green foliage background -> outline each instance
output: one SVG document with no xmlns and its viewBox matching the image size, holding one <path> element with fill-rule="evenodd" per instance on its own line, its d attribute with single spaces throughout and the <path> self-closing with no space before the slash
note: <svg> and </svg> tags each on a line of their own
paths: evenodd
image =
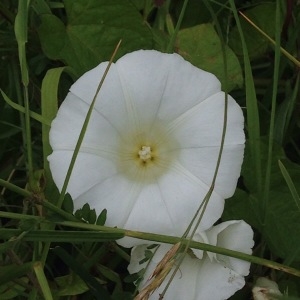
<svg viewBox="0 0 300 300">
<path fill-rule="evenodd" d="M 73 215 L 72 199 L 67 195 L 61 199 L 52 180 L 46 158 L 51 152 L 48 137 L 51 121 L 70 86 L 80 75 L 104 61 L 109 60 L 120 38 L 122 43 L 115 59 L 137 49 L 154 49 L 164 52 L 176 52 L 196 66 L 215 74 L 220 80 L 224 89 L 230 93 L 244 109 L 246 121 L 245 128 L 247 139 L 245 158 L 241 176 L 235 195 L 227 201 L 222 220 L 243 219 L 254 228 L 256 244 L 253 255 L 258 258 L 252 266 L 245 288 L 231 299 L 249 299 L 252 286 L 258 276 L 268 276 L 278 283 L 282 291 L 295 298 L 300 296 L 300 270 L 300 191 L 299 106 L 299 63 L 291 61 L 281 50 L 280 45 L 293 57 L 299 56 L 300 6 L 296 1 L 249 1 L 117 0 L 66 0 L 62 1 L 32 0 L 3 0 L 0 4 L 0 86 L 1 90 L 0 105 L 0 205 L 1 226 L 0 231 L 0 299 L 71 299 L 76 295 L 81 299 L 132 299 L 135 291 L 133 283 L 136 277 L 128 275 L 126 268 L 129 258 L 129 252 L 116 246 L 114 240 L 124 236 L 124 231 L 105 227 L 105 210 L 99 217 L 87 204 Z M 241 11 L 276 42 L 270 42 L 241 16 L 237 12 Z M 295 269 L 282 268 L 275 271 L 277 262 Z M 224 68 L 223 50 L 227 58 L 227 68 Z M 263 259 L 271 260 L 267 264 Z"/>
</svg>

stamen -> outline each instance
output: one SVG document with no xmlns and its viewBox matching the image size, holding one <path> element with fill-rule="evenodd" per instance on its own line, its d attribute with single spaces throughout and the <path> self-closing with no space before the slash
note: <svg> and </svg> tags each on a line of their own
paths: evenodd
<svg viewBox="0 0 300 300">
<path fill-rule="evenodd" d="M 140 151 L 138 153 L 141 160 L 146 161 L 152 158 L 152 156 L 151 147 L 149 146 L 142 146 Z"/>
</svg>

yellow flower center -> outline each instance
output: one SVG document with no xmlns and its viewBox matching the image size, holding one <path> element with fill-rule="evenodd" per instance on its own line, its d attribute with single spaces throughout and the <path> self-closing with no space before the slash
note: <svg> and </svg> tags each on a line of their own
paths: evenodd
<svg viewBox="0 0 300 300">
<path fill-rule="evenodd" d="M 166 127 L 161 124 L 157 125 L 149 127 L 150 126 L 141 126 L 141 130 L 135 130 L 122 137 L 119 150 L 120 155 L 119 156 L 118 167 L 120 172 L 124 174 L 128 179 L 140 182 L 153 182 L 168 171 L 172 163 L 178 152 L 176 149 L 179 149 L 178 144 L 172 137 L 168 135 L 164 129 Z"/>
</svg>

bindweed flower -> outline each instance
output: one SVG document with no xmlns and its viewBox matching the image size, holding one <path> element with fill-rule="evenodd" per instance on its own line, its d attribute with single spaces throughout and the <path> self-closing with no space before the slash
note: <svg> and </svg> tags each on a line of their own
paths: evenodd
<svg viewBox="0 0 300 300">
<path fill-rule="evenodd" d="M 281 297 L 282 295 L 277 284 L 277 283 L 265 277 L 259 277 L 256 281 L 256 282 L 252 290 L 253 299 L 256 300 L 273 300 L 280 299 L 280 295 Z"/>
<path fill-rule="evenodd" d="M 162 299 L 167 300 L 187 299 L 192 300 L 200 300 L 204 299 L 217 300 L 227 299 L 244 286 L 245 282 L 244 277 L 249 274 L 250 263 L 245 261 L 218 254 L 192 249 L 192 253 L 187 253 L 174 278 Z M 143 278 L 138 287 L 141 296 L 146 295 L 151 299 L 159 299 L 172 274 L 172 269 L 163 281 L 159 281 L 160 286 L 155 285 L 155 279 L 153 272 L 158 264 L 164 257 L 167 252 L 171 249 L 172 245 L 161 244 L 157 250 L 154 248 L 149 249 L 149 245 L 140 245 L 133 248 L 131 254 L 131 260 L 127 270 L 131 273 L 136 273 L 145 268 L 145 272 Z M 254 244 L 253 237 L 253 232 L 250 226 L 243 221 L 227 221 L 211 228 L 205 232 L 199 233 L 194 237 L 198 241 L 225 248 L 242 252 L 248 254 L 252 252 L 252 248 Z M 149 252 L 150 250 L 154 254 L 151 260 L 145 260 L 145 251 Z M 174 270 L 175 267 L 174 258 L 170 258 L 169 264 L 165 262 L 167 268 L 171 263 Z"/>
<path fill-rule="evenodd" d="M 215 169 L 220 148 L 224 117 L 225 95 L 221 90 L 220 81 L 213 75 L 195 67 L 176 54 L 166 54 L 155 51 L 140 50 L 126 55 L 112 65 L 97 98 L 70 180 L 67 191 L 73 197 L 75 209 L 81 208 L 86 202 L 99 213 L 104 209 L 108 211 L 106 225 L 122 227 L 133 230 L 145 231 L 178 236 L 182 235 L 210 187 Z M 79 134 L 100 80 L 108 63 L 103 63 L 86 73 L 73 84 L 68 94 L 51 126 L 50 142 L 54 152 L 48 157 L 53 178 L 59 189 L 62 187 Z M 232 98 L 228 96 L 227 130 L 221 162 L 214 190 L 199 228 L 206 231 L 221 216 L 224 206 L 224 199 L 233 195 L 240 172 L 244 148 L 243 115 L 241 109 Z"/>
</svg>

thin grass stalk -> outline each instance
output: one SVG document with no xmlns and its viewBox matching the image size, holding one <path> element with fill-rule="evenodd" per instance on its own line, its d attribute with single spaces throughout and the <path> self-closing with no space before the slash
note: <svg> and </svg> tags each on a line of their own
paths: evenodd
<svg viewBox="0 0 300 300">
<path fill-rule="evenodd" d="M 22 113 L 23 114 L 25 114 L 25 110 L 24 106 L 21 105 L 14 102 L 5 94 L 3 90 L 0 89 L 0 92 L 2 96 L 6 103 L 16 110 Z M 35 112 L 31 111 L 29 111 L 29 113 L 30 117 L 43 124 L 50 126 L 51 123 L 50 120 L 45 119 L 39 114 Z M 25 144 L 26 140 L 24 137 L 24 142 Z M 19 97 L 17 93 L 17 99 Z M 24 128 L 25 126 L 25 120 L 24 122 Z M 23 118 L 25 117 L 23 116 L 22 116 Z M 25 132 L 24 135 L 25 137 Z"/>
<path fill-rule="evenodd" d="M 30 197 L 32 194 L 28 191 L 17 186 L 7 181 L 0 178 L 0 185 L 6 188 L 7 189 L 12 191 L 24 197 Z"/>
<path fill-rule="evenodd" d="M 42 263 L 40 262 L 35 262 L 33 266 L 34 272 L 35 270 L 36 277 L 41 289 L 41 291 L 43 295 L 45 300 L 53 300 L 53 298 L 48 282 L 44 272 Z"/>
<path fill-rule="evenodd" d="M 23 91 L 25 114 L 25 127 L 26 141 L 27 165 L 28 169 L 29 179 L 30 180 L 33 174 L 33 169 L 32 146 L 31 130 L 30 117 L 30 109 L 28 93 L 29 76 L 26 55 L 27 31 L 28 16 L 29 6 L 30 0 L 19 0 L 18 7 L 18 12 L 15 21 L 15 33 L 18 45 L 19 57 L 20 64 L 21 70 L 21 76 L 23 87 Z"/>
<path fill-rule="evenodd" d="M 227 61 L 225 45 L 220 25 L 218 20 L 215 14 L 207 0 L 203 0 L 203 2 L 210 12 L 211 16 L 212 16 L 219 36 L 221 41 L 222 57 L 223 57 L 224 69 L 225 78 L 224 83 L 225 88 L 224 109 L 223 123 L 222 134 L 218 156 L 212 182 L 208 191 L 190 223 L 182 238 L 189 236 L 188 241 L 184 246 L 184 250 L 181 254 L 178 261 L 176 262 L 176 266 L 162 293 L 161 292 L 161 297 L 163 298 L 176 274 L 178 272 L 187 252 L 190 247 L 190 244 L 200 224 L 203 217 L 210 198 L 213 192 L 219 169 L 223 151 L 227 127 L 228 100 L 228 92 L 227 94 L 228 86 L 227 76 L 228 74 Z"/>
<path fill-rule="evenodd" d="M 275 121 L 276 107 L 276 103 L 278 87 L 280 58 L 280 35 L 281 31 L 280 24 L 280 4 L 278 0 L 276 2 L 275 35 L 275 52 L 273 80 L 272 97 L 271 112 L 269 133 L 268 144 L 268 151 L 267 164 L 265 178 L 264 186 L 263 209 L 263 225 L 265 224 L 267 216 L 267 211 L 269 200 L 269 195 L 271 179 L 272 163 L 273 152 L 274 134 Z"/>
<path fill-rule="evenodd" d="M 285 167 L 283 163 L 282 163 L 280 159 L 278 162 L 279 167 L 284 178 L 290 191 L 290 192 L 295 203 L 298 208 L 298 209 L 300 213 L 300 195 L 299 195 L 295 185 L 293 182 L 291 177 L 288 171 Z"/>
<path fill-rule="evenodd" d="M 227 59 L 225 45 L 225 41 L 223 37 L 221 27 L 219 22 L 212 8 L 207 0 L 203 0 L 203 2 L 206 6 L 210 12 L 215 24 L 221 43 L 222 55 L 224 66 L 224 88 L 225 90 L 224 107 L 223 124 L 222 133 L 219 152 L 213 177 L 211 185 L 209 190 L 205 198 L 206 198 L 203 210 L 193 230 L 191 236 L 191 240 L 194 235 L 200 223 L 205 212 L 206 207 L 208 204 L 211 195 L 214 189 L 215 184 L 219 170 L 220 165 L 223 151 L 227 128 L 228 103 L 228 92 L 227 94 L 228 86 L 228 72 Z"/>
<path fill-rule="evenodd" d="M 119 235 L 160 243 L 176 244 L 176 243 L 180 242 L 184 245 L 189 244 L 190 248 L 192 248 L 228 256 L 244 260 L 256 264 L 278 270 L 300 277 L 300 270 L 262 258 L 236 251 L 212 245 L 188 240 L 190 239 L 182 239 L 181 237 L 177 237 L 145 232 L 134 231 L 120 228 L 109 227 L 100 225 L 83 223 L 79 221 L 56 221 L 54 224 L 63 226 L 66 227 L 80 229 L 85 231 L 88 236 L 89 231 L 96 232 L 101 236 L 101 232 L 106 233 L 111 233 L 112 235 L 119 234 Z M 0 217 L 24 220 L 34 220 L 37 222 L 44 222 L 53 224 L 53 222 L 48 221 L 44 218 L 31 215 L 25 215 L 14 213 L 0 212 Z M 16 233 L 20 239 L 28 233 L 26 232 L 19 232 L 18 229 Z M 26 239 L 30 241 L 30 232 Z M 43 231 L 38 230 L 39 234 L 43 234 Z M 4 236 L 10 235 L 9 231 L 7 234 L 3 233 Z M 44 231 L 46 238 L 48 231 Z"/>
<path fill-rule="evenodd" d="M 275 46 L 276 46 L 276 39 L 275 41 L 268 35 L 255 24 L 245 15 L 241 12 L 239 12 L 243 17 L 246 20 L 259 32 L 269 41 Z M 282 54 L 284 55 L 292 62 L 298 67 L 300 67 L 300 61 L 298 60 L 293 56 L 286 50 L 283 47 L 279 46 L 279 48 Z"/>
<path fill-rule="evenodd" d="M 48 70 L 42 82 L 41 95 L 41 103 L 42 117 L 49 120 L 53 120 L 57 113 L 58 107 L 58 101 L 52 101 L 57 99 L 57 93 L 59 80 L 62 73 L 66 67 L 61 67 L 54 69 Z M 43 166 L 45 171 L 46 177 L 49 180 L 51 177 L 51 173 L 49 168 L 49 164 L 47 158 L 51 152 L 51 148 L 50 144 L 49 139 L 50 126 L 46 124 L 42 124 L 42 133 L 43 155 Z"/>
<path fill-rule="evenodd" d="M 16 94 L 17 101 L 19 105 L 23 107 L 23 100 L 21 87 L 19 79 L 20 74 L 19 74 L 17 65 L 16 60 L 13 60 L 12 63 L 12 74 L 13 76 L 12 80 L 16 83 L 14 83 Z M 24 129 L 25 128 L 25 118 L 24 113 L 22 113 L 20 112 L 19 114 L 21 129 L 23 145 L 24 149 L 26 148 L 26 133 Z M 3 94 L 2 95 L 5 101 L 6 100 Z M 24 111 L 25 113 L 25 108 Z"/>
<path fill-rule="evenodd" d="M 180 237 L 169 236 L 145 232 L 134 231 L 130 230 L 97 225 L 93 224 L 89 224 L 77 222 L 64 221 L 55 223 L 63 226 L 83 229 L 117 233 L 122 233 L 126 236 L 134 238 L 146 240 L 154 242 L 162 243 L 175 244 L 180 242 L 184 245 L 190 242 L 190 248 L 203 250 L 204 251 L 208 251 L 213 253 L 220 254 L 236 258 L 267 267 L 278 270 L 300 277 L 300 270 L 284 265 L 265 259 L 251 255 L 236 251 L 220 247 L 194 241 L 190 241 L 189 239 L 183 239 Z"/>
<path fill-rule="evenodd" d="M 292 118 L 292 116 L 295 106 L 297 98 L 299 92 L 300 80 L 300 73 L 298 73 L 296 79 L 294 87 L 293 86 L 293 91 L 291 99 L 289 108 L 287 112 L 286 118 L 286 122 L 285 131 L 286 133 L 288 125 L 286 124 L 289 124 Z"/>
<path fill-rule="evenodd" d="M 115 49 L 112 55 L 108 65 L 100 81 L 93 99 L 88 111 L 78 138 L 72 157 L 64 182 L 60 195 L 57 206 L 60 208 L 64 199 L 67 189 L 68 185 L 75 163 L 78 154 L 85 134 L 91 115 L 98 95 L 106 77 L 109 71 L 111 65 L 120 46 L 121 42 L 121 40 L 120 40 Z"/>
<path fill-rule="evenodd" d="M 183 19 L 187 5 L 189 0 L 184 0 L 182 8 L 176 25 L 173 33 L 170 38 L 169 44 L 168 44 L 166 52 L 169 53 L 173 53 L 174 51 L 174 47 L 175 41 Z"/>
</svg>

